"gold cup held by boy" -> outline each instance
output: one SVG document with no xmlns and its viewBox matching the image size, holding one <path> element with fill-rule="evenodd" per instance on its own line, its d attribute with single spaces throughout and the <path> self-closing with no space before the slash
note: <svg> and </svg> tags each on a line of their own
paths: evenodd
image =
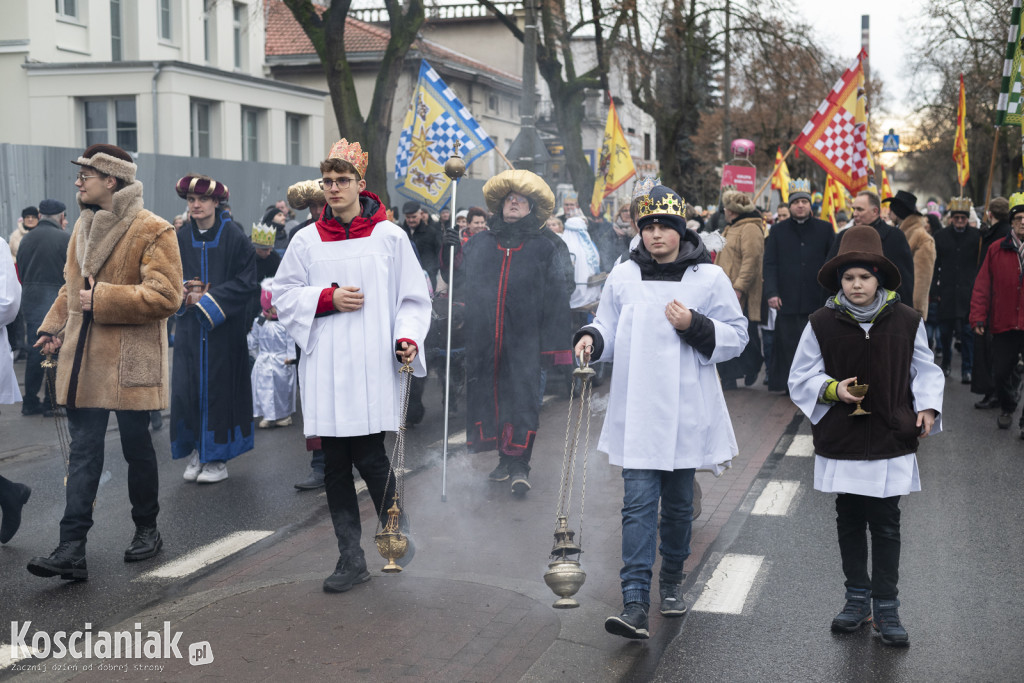
<svg viewBox="0 0 1024 683">
<path fill-rule="evenodd" d="M 861 406 L 861 403 L 867 393 L 869 386 L 868 384 L 849 384 L 846 390 L 853 396 L 857 398 L 855 410 L 848 417 L 871 415 L 869 411 L 865 411 Z"/>
</svg>

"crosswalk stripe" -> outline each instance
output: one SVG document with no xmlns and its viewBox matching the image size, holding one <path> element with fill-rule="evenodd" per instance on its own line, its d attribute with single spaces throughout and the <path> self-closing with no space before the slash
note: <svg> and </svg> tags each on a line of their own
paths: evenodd
<svg viewBox="0 0 1024 683">
<path fill-rule="evenodd" d="M 762 556 L 735 554 L 726 554 L 722 558 L 705 586 L 703 591 L 692 607 L 692 611 L 728 614 L 741 614 L 748 594 L 764 559 Z"/>
<path fill-rule="evenodd" d="M 785 454 L 786 456 L 809 457 L 814 455 L 813 437 L 810 435 L 795 435 L 790 445 Z"/>
<path fill-rule="evenodd" d="M 32 655 L 23 651 L 20 656 L 13 653 L 10 645 L 5 642 L 0 642 L 0 671 L 4 670 L 21 661 Z M 31 650 L 33 654 L 41 651 Z"/>
<path fill-rule="evenodd" d="M 790 506 L 800 487 L 800 481 L 769 481 L 753 506 L 751 514 L 756 515 L 785 516 L 788 512 Z"/>
<path fill-rule="evenodd" d="M 205 567 L 240 551 L 272 534 L 274 531 L 262 530 L 252 530 L 232 533 L 214 542 L 191 551 L 180 558 L 140 575 L 136 580 L 160 578 L 182 578 L 198 571 Z"/>
</svg>

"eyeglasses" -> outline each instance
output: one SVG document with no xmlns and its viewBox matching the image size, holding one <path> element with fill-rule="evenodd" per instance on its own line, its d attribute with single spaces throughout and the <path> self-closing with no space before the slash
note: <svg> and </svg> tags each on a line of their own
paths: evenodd
<svg viewBox="0 0 1024 683">
<path fill-rule="evenodd" d="M 77 182 L 83 182 L 88 179 L 92 178 L 96 178 L 101 177 L 96 174 L 90 175 L 80 172 L 76 174 Z"/>
<path fill-rule="evenodd" d="M 505 199 L 506 203 L 512 202 L 519 203 L 528 203 L 528 200 L 524 197 L 520 195 L 514 194 L 509 194 Z"/>
<path fill-rule="evenodd" d="M 338 179 L 324 178 L 319 181 L 319 187 L 322 189 L 330 189 L 336 186 L 342 190 L 348 189 L 355 180 L 355 178 L 349 177 L 343 177 Z"/>
</svg>

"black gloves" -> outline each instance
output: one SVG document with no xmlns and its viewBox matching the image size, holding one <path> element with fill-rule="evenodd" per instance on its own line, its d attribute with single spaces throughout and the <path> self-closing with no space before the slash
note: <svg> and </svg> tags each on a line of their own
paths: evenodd
<svg viewBox="0 0 1024 683">
<path fill-rule="evenodd" d="M 450 228 L 443 229 L 442 241 L 445 248 L 455 247 L 457 249 L 461 246 L 461 240 L 458 231 Z"/>
</svg>

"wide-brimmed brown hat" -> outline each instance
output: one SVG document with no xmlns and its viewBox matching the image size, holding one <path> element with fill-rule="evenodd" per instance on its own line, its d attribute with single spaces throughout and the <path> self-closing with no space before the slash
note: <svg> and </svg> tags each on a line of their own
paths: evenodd
<svg viewBox="0 0 1024 683">
<path fill-rule="evenodd" d="M 896 266 L 884 256 L 880 236 L 872 226 L 855 226 L 845 230 L 837 255 L 822 266 L 817 277 L 818 282 L 831 293 L 840 290 L 840 271 L 844 266 L 863 265 L 881 276 L 882 285 L 889 290 L 897 290 L 901 284 L 900 273 Z"/>
</svg>

